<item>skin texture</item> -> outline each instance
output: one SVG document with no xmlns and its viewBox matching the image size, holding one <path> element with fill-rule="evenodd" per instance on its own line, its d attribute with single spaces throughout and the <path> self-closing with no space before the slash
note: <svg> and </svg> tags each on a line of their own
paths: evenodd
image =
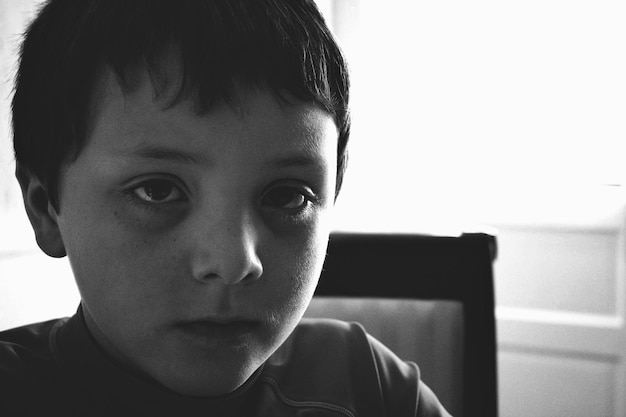
<svg viewBox="0 0 626 417">
<path fill-rule="evenodd" d="M 49 204 L 42 184 L 26 173 L 18 174 L 27 206 L 40 245 L 49 255 L 60 256 L 67 253 L 79 287 L 87 326 L 99 345 L 118 362 L 134 372 L 140 373 L 179 393 L 192 396 L 209 396 L 227 394 L 243 384 L 291 333 L 309 303 L 318 280 L 327 246 L 335 190 L 337 129 L 331 116 L 315 104 L 280 100 L 268 90 L 239 89 L 235 105 L 219 104 L 200 116 L 189 99 L 166 109 L 168 94 L 156 97 L 146 72 L 138 71 L 139 87 L 124 96 L 112 73 L 105 71 L 97 84 L 88 139 L 78 158 L 63 168 L 59 180 L 59 212 Z"/>
</svg>

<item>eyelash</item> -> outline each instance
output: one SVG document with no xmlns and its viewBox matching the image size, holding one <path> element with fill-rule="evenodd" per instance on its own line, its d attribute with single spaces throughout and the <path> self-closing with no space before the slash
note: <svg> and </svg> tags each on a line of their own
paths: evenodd
<svg viewBox="0 0 626 417">
<path fill-rule="evenodd" d="M 294 196 L 298 195 L 302 197 L 302 203 L 293 208 L 285 208 L 281 207 L 281 204 L 276 204 L 275 206 L 289 213 L 295 214 L 299 214 L 306 210 L 311 204 L 319 202 L 315 193 L 306 186 L 298 185 L 283 184 L 272 187 L 263 195 L 262 201 L 265 201 L 268 196 L 273 192 L 280 190 L 289 192 L 292 199 L 288 200 L 289 201 L 283 205 L 286 205 L 292 201 Z M 270 206 L 274 204 L 270 202 Z"/>
<path fill-rule="evenodd" d="M 163 208 L 167 205 L 185 201 L 187 200 L 187 196 L 183 189 L 172 180 L 165 178 L 160 178 L 156 177 L 143 180 L 125 191 L 126 196 L 130 201 L 132 203 L 142 208 L 147 208 L 155 211 Z M 171 187 L 171 190 L 166 197 L 170 197 L 171 193 L 177 193 L 180 195 L 177 198 L 171 201 L 151 201 L 139 195 L 139 190 L 148 188 L 150 185 L 160 187 Z M 148 195 L 149 193 L 145 192 L 142 194 Z"/>
</svg>

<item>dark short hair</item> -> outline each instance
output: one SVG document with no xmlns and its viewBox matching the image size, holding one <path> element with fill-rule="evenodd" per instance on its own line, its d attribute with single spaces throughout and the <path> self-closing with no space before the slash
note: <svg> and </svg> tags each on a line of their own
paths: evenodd
<svg viewBox="0 0 626 417">
<path fill-rule="evenodd" d="M 15 157 L 19 167 L 30 171 L 46 185 L 53 201 L 57 202 L 57 180 L 61 165 L 77 158 L 85 141 L 89 104 L 99 72 L 107 65 L 113 69 L 124 91 L 133 91 L 130 69 L 145 64 L 157 94 L 161 75 L 159 56 L 170 46 L 175 45 L 180 52 L 183 74 L 179 89 L 172 100 L 171 105 L 186 97 L 195 97 L 199 111 L 208 111 L 214 103 L 234 100 L 235 86 L 241 83 L 254 87 L 268 87 L 279 94 L 285 91 L 303 101 L 316 103 L 331 114 L 339 130 L 336 195 L 340 189 L 346 162 L 346 149 L 350 128 L 348 105 L 349 83 L 347 67 L 341 51 L 312 0 L 47 0 L 24 34 L 12 103 L 12 115 Z"/>
</svg>

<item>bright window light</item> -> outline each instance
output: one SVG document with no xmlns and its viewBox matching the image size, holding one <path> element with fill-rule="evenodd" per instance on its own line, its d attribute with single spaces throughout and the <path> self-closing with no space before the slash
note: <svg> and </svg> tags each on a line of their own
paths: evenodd
<svg viewBox="0 0 626 417">
<path fill-rule="evenodd" d="M 492 206 L 509 212 L 498 212 L 496 218 L 522 221 L 550 220 L 575 197 L 585 200 L 598 193 L 611 194 L 602 202 L 615 201 L 622 208 L 626 168 L 624 152 L 626 141 L 626 2 L 613 0 L 577 0 L 473 1 L 347 0 L 356 13 L 341 15 L 345 21 L 336 21 L 344 43 L 352 69 L 353 89 L 353 116 L 352 157 L 341 207 L 339 226 L 355 222 L 348 217 L 357 211 L 372 219 L 426 213 L 426 221 L 498 221 L 484 217 Z M 601 212 L 615 209 L 592 204 L 584 218 L 605 217 Z M 526 205 L 545 204 L 545 216 Z"/>
</svg>

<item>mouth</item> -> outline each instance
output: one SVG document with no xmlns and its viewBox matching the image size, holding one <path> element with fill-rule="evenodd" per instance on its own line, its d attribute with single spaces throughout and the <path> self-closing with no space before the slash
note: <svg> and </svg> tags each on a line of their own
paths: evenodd
<svg viewBox="0 0 626 417">
<path fill-rule="evenodd" d="M 257 332 L 260 326 L 259 322 L 241 319 L 211 319 L 207 320 L 203 320 L 180 322 L 175 327 L 183 334 L 185 338 L 194 343 L 199 343 L 205 346 L 215 346 L 219 345 L 231 347 L 242 347 L 249 344 L 255 332 Z"/>
</svg>

